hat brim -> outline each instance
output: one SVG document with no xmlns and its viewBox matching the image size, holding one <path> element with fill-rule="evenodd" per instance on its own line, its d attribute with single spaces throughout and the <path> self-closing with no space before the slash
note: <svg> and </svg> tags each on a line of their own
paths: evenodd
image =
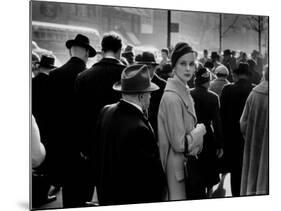
<svg viewBox="0 0 281 211">
<path fill-rule="evenodd" d="M 154 83 L 151 82 L 150 87 L 147 88 L 142 90 L 122 90 L 121 82 L 119 82 L 121 81 L 117 82 L 113 85 L 113 89 L 116 91 L 118 91 L 124 93 L 143 93 L 157 91 L 159 88 L 159 86 L 158 86 Z"/>
<path fill-rule="evenodd" d="M 76 40 L 69 40 L 66 42 L 66 46 L 69 50 L 72 46 L 80 46 L 85 48 L 89 50 L 89 57 L 94 57 L 96 54 L 96 50 L 90 45 L 88 45 L 82 42 L 80 42 Z"/>
<path fill-rule="evenodd" d="M 34 63 L 40 67 L 50 68 L 54 69 L 52 68 L 57 68 L 57 66 L 51 65 L 41 65 L 40 62 L 38 62 Z"/>
<path fill-rule="evenodd" d="M 155 62 L 151 62 L 139 61 L 140 62 L 136 62 L 136 64 L 149 65 L 151 65 L 155 66 L 159 65 L 159 64 Z"/>
</svg>

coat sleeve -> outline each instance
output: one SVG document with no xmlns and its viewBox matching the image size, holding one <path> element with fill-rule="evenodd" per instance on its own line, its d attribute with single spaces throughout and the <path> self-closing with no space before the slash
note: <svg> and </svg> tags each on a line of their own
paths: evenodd
<svg viewBox="0 0 281 211">
<path fill-rule="evenodd" d="M 139 127 L 129 133 L 127 139 L 128 141 L 126 146 L 128 154 L 128 159 L 131 159 L 132 165 L 128 172 L 127 177 L 125 181 L 132 184 L 131 187 L 138 190 L 137 194 L 141 194 L 138 197 L 140 201 L 162 201 L 165 195 L 166 188 L 165 175 L 161 163 L 158 148 L 155 140 L 154 139 L 154 135 L 150 132 L 148 128 L 144 127 Z M 136 184 L 135 179 L 140 178 Z"/>
<path fill-rule="evenodd" d="M 213 115 L 212 120 L 214 131 L 215 137 L 217 148 L 222 148 L 223 146 L 223 137 L 222 130 L 221 119 L 219 111 L 219 99 L 217 95 L 216 97 L 214 97 L 213 111 Z"/>
<path fill-rule="evenodd" d="M 161 103 L 159 111 L 158 120 L 159 127 L 158 131 L 159 135 L 159 145 L 161 156 L 161 158 L 166 157 L 162 154 L 167 151 L 167 145 L 170 144 L 173 150 L 177 152 L 181 152 L 184 153 L 187 140 L 187 136 L 186 131 L 183 114 L 183 106 L 181 100 L 176 96 L 172 94 L 166 94 Z M 168 144 L 167 142 L 168 139 Z"/>
<path fill-rule="evenodd" d="M 250 94 L 246 102 L 244 107 L 243 112 L 240 119 L 240 126 L 241 132 L 244 138 L 245 138 L 245 135 L 247 134 L 245 134 L 247 130 L 247 122 L 249 113 L 250 105 L 251 98 L 251 94 Z"/>
</svg>

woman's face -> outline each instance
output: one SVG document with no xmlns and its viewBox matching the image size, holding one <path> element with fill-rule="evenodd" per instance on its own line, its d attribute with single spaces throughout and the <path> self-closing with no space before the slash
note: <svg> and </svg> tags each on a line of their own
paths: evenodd
<svg viewBox="0 0 281 211">
<path fill-rule="evenodd" d="M 186 54 L 185 54 L 179 58 L 175 66 L 175 73 L 179 78 L 180 79 L 185 82 L 185 83 L 191 79 L 195 71 L 195 57 L 194 53 L 188 53 Z"/>
</svg>

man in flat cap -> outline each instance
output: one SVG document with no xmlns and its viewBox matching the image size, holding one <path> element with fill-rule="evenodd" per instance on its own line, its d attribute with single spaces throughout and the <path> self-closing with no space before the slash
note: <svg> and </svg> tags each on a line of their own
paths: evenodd
<svg viewBox="0 0 281 211">
<path fill-rule="evenodd" d="M 84 206 L 87 199 L 87 184 L 84 184 L 83 167 L 83 157 L 81 157 L 81 148 L 79 138 L 77 135 L 75 103 L 75 95 L 74 86 L 77 75 L 86 69 L 86 64 L 89 57 L 94 57 L 96 53 L 95 49 L 90 44 L 89 38 L 79 33 L 75 38 L 67 41 L 66 46 L 69 51 L 71 58 L 62 66 L 52 71 L 49 76 L 51 91 L 51 103 L 50 107 L 51 111 L 51 141 L 51 150 L 49 154 L 51 156 L 52 164 L 52 168 L 54 183 L 59 183 L 62 187 L 63 208 Z"/>
<path fill-rule="evenodd" d="M 122 93 L 122 99 L 117 103 L 105 106 L 101 111 L 98 119 L 96 131 L 98 139 L 99 165 L 99 172 L 97 190 L 98 198 L 100 205 L 109 205 L 139 203 L 154 202 L 163 201 L 166 194 L 166 186 L 165 175 L 161 164 L 160 157 L 153 130 L 143 111 L 147 109 L 149 105 L 151 92 L 155 91 L 159 89 L 157 85 L 151 82 L 147 65 L 137 64 L 128 67 L 122 71 L 121 81 L 114 84 L 113 89 Z"/>
</svg>

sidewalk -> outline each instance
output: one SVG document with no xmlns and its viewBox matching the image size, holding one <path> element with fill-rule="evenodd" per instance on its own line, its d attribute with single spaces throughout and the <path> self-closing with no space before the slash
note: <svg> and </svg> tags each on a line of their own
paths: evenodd
<svg viewBox="0 0 281 211">
<path fill-rule="evenodd" d="M 228 173 L 225 177 L 224 181 L 223 181 L 215 186 L 213 187 L 213 191 L 212 198 L 220 198 L 229 197 L 233 196 L 231 194 L 230 178 L 230 174 Z M 45 204 L 37 209 L 41 209 L 58 208 L 63 208 L 62 199 L 62 192 L 61 190 L 56 194 L 57 198 L 55 201 Z M 92 201 L 95 202 L 97 202 L 97 195 L 95 190 L 95 192 Z"/>
</svg>

